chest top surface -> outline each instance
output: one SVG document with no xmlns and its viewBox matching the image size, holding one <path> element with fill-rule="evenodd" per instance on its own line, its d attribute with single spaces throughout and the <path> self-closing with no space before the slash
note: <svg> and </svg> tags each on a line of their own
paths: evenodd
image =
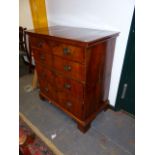
<svg viewBox="0 0 155 155">
<path fill-rule="evenodd" d="M 85 28 L 74 27 L 62 26 L 51 26 L 53 27 L 37 28 L 39 29 L 28 30 L 27 33 L 30 34 L 37 34 L 46 36 L 50 36 L 54 38 L 66 39 L 71 40 L 77 41 L 84 42 L 88 43 L 93 42 L 100 40 L 104 40 L 112 37 L 116 37 L 119 33 L 119 32 L 110 31 L 106 30 L 100 30 Z"/>
</svg>

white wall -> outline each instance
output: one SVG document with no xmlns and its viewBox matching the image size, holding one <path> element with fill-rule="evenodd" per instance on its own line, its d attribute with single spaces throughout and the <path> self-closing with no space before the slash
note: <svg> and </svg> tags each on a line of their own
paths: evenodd
<svg viewBox="0 0 155 155">
<path fill-rule="evenodd" d="M 109 97 L 111 105 L 115 105 L 115 102 L 117 94 L 122 67 L 125 52 L 128 36 L 132 18 L 134 7 L 134 0 L 46 0 L 46 6 L 48 21 L 48 25 L 50 26 L 54 24 L 58 24 L 71 26 L 75 26 L 93 28 L 103 29 L 116 30 L 120 32 L 121 32 L 120 35 L 117 40 L 115 52 L 114 59 L 110 89 L 110 92 Z"/>
<path fill-rule="evenodd" d="M 27 28 L 28 29 L 33 29 L 33 26 L 31 13 L 30 9 L 29 0 L 19 0 L 19 25 Z"/>
</svg>

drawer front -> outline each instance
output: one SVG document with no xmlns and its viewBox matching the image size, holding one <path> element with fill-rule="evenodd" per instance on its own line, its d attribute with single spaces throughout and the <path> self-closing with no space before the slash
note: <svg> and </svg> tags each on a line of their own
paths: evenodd
<svg viewBox="0 0 155 155">
<path fill-rule="evenodd" d="M 30 43 L 32 48 L 36 48 L 42 50 L 46 51 L 44 52 L 52 53 L 52 49 L 51 48 L 53 47 L 54 43 L 52 40 L 50 40 L 40 37 L 42 38 L 36 37 L 30 37 Z"/>
<path fill-rule="evenodd" d="M 84 49 L 79 47 L 69 45 L 65 44 L 56 43 L 55 47 L 54 45 L 52 49 L 54 55 L 61 56 L 69 60 L 73 60 L 78 62 L 82 62 L 80 63 L 84 62 Z"/>
<path fill-rule="evenodd" d="M 43 83 L 47 81 L 49 81 L 49 82 L 52 86 L 56 84 L 55 83 L 54 78 L 55 80 L 54 74 L 47 69 L 43 66 L 39 64 L 38 63 L 37 61 L 36 64 L 36 68 L 38 77 L 39 83 Z"/>
<path fill-rule="evenodd" d="M 56 95 L 56 99 L 59 105 L 61 106 L 66 110 L 70 112 L 76 116 L 80 118 L 81 118 L 82 110 L 82 99 L 81 101 L 78 97 L 74 97 L 69 94 L 62 91 L 57 91 L 55 95 Z"/>
<path fill-rule="evenodd" d="M 48 98 L 53 99 L 55 100 L 56 96 L 55 95 L 55 89 L 54 89 L 49 81 L 41 81 L 43 82 L 39 82 L 40 87 L 40 91 L 48 97 Z"/>
<path fill-rule="evenodd" d="M 63 75 L 71 78 L 76 80 L 83 81 L 85 80 L 84 69 L 84 65 L 74 62 L 66 60 L 62 58 L 55 56 L 53 56 L 53 68 L 58 71 L 62 73 L 63 73 Z"/>
<path fill-rule="evenodd" d="M 73 96 L 78 97 L 82 100 L 83 98 L 83 84 L 81 84 L 81 83 L 74 80 L 72 80 L 68 78 L 63 77 L 57 74 L 55 76 L 56 89 L 62 91 L 63 91 Z"/>
<path fill-rule="evenodd" d="M 50 69 L 52 65 L 51 66 L 52 59 L 52 55 L 48 54 L 43 51 L 33 49 L 32 51 L 34 55 L 35 61 L 37 61 L 45 66 Z"/>
</svg>

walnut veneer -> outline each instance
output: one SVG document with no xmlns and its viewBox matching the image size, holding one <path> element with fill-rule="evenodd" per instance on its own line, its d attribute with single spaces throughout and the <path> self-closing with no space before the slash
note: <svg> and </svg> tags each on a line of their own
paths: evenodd
<svg viewBox="0 0 155 155">
<path fill-rule="evenodd" d="M 55 105 L 65 112 L 70 116 L 78 122 L 78 128 L 83 132 L 85 132 L 90 128 L 91 122 L 101 110 L 105 108 L 108 103 L 108 98 L 112 65 L 113 58 L 116 38 L 119 33 L 110 31 L 98 30 L 91 29 L 70 27 L 64 26 L 52 26 L 54 27 L 43 28 L 31 30 L 28 31 L 30 48 L 34 55 L 40 88 L 40 97 L 47 100 L 51 103 Z"/>
</svg>

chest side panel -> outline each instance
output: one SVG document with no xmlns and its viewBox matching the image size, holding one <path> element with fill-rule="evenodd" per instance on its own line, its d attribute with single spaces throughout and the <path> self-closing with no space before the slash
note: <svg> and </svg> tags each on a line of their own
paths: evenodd
<svg viewBox="0 0 155 155">
<path fill-rule="evenodd" d="M 105 60 L 104 67 L 103 77 L 105 78 L 103 78 L 102 89 L 103 95 L 102 99 L 103 101 L 107 101 L 109 96 L 109 92 L 110 86 L 111 76 L 113 61 L 115 48 L 116 38 L 112 38 L 107 41 L 106 50 Z"/>
<path fill-rule="evenodd" d="M 109 90 L 111 73 L 112 64 L 114 51 L 114 47 L 115 39 L 109 39 L 101 43 L 91 47 L 86 50 L 86 82 L 84 94 L 85 107 L 84 112 L 85 110 L 85 119 L 91 116 L 92 115 L 102 107 L 104 102 L 102 101 L 107 101 L 108 99 Z"/>
</svg>

